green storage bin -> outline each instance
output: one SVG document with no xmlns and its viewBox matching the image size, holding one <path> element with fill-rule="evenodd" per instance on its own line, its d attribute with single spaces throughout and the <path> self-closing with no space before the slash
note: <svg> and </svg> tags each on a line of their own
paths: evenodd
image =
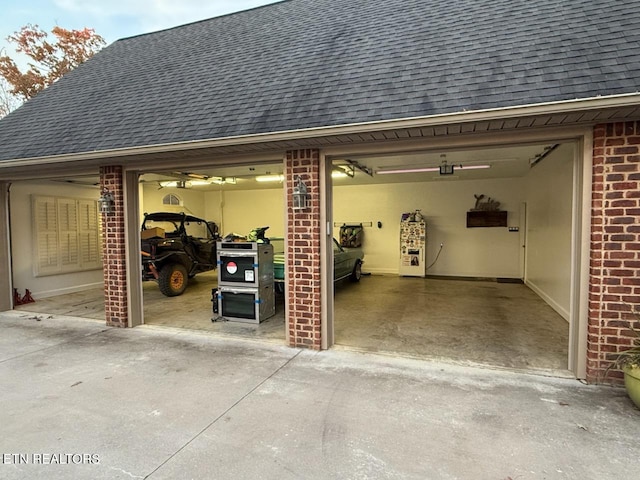
<svg viewBox="0 0 640 480">
<path fill-rule="evenodd" d="M 274 280 L 284 280 L 284 265 L 285 261 L 284 254 L 283 253 L 279 254 L 274 254 Z"/>
</svg>

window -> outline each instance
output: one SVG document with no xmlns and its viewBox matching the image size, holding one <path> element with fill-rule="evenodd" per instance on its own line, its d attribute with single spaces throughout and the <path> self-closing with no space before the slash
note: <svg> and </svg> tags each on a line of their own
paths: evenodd
<svg viewBox="0 0 640 480">
<path fill-rule="evenodd" d="M 181 200 L 177 195 L 173 194 L 168 194 L 164 196 L 162 201 L 163 205 L 179 206 L 183 204 Z"/>
<path fill-rule="evenodd" d="M 77 199 L 56 197 L 32 196 L 34 227 L 34 276 L 43 276 L 80 271 L 93 270 L 102 268 L 100 241 L 100 230 L 97 200 Z"/>
</svg>

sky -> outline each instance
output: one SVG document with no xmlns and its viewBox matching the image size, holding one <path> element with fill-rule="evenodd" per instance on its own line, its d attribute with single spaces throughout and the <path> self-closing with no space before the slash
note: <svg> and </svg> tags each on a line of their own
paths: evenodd
<svg viewBox="0 0 640 480">
<path fill-rule="evenodd" d="M 118 39 L 159 30 L 276 2 L 278 0 L 0 0 L 0 49 L 13 58 L 17 57 L 13 46 L 5 39 L 26 24 L 38 25 L 42 29 L 48 32 L 56 25 L 68 29 L 92 28 L 110 44 Z"/>
</svg>

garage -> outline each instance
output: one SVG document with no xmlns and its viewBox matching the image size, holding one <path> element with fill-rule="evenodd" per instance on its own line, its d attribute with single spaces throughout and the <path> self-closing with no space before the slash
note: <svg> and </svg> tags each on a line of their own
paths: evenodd
<svg viewBox="0 0 640 480">
<path fill-rule="evenodd" d="M 332 156 L 332 235 L 339 243 L 345 226 L 360 227 L 360 245 L 364 258 L 360 283 L 342 279 L 334 287 L 334 340 L 336 347 L 410 356 L 436 358 L 510 368 L 567 371 L 570 340 L 570 307 L 575 145 L 566 141 L 432 151 Z M 197 166 L 138 173 L 139 225 L 149 212 L 183 213 L 212 222 L 221 238 L 231 235 L 242 238 L 258 227 L 269 227 L 265 236 L 272 239 L 275 253 L 285 252 L 284 165 L 275 162 L 222 166 Z M 143 323 L 156 326 L 202 330 L 221 335 L 241 336 L 282 343 L 286 341 L 284 287 L 274 292 L 275 313 L 258 324 L 222 320 L 213 312 L 212 289 L 219 287 L 217 269 L 194 274 L 182 295 L 165 296 L 155 280 L 142 282 Z M 101 270 L 93 271 L 94 282 L 76 280 L 65 290 L 45 294 L 35 289 L 36 303 L 15 307 L 27 311 L 105 318 Z M 402 273 L 401 218 L 418 210 L 425 221 L 426 240 L 418 255 L 418 271 Z M 97 197 L 97 177 L 68 177 L 39 192 L 59 194 L 68 197 Z M 470 227 L 467 216 L 489 201 L 507 216 L 496 226 Z M 30 183 L 13 185 L 12 219 L 31 219 L 18 209 L 31 203 L 22 201 Z M 19 272 L 32 270 L 15 261 L 16 285 L 23 283 Z M 25 258 L 18 241 L 14 258 Z M 14 221 L 16 235 L 23 235 L 20 221 Z M 367 315 L 361 315 L 363 304 L 368 306 Z M 439 168 L 449 166 L 451 174 Z"/>
<path fill-rule="evenodd" d="M 335 288 L 335 344 L 343 347 L 413 356 L 426 356 L 512 368 L 568 370 L 572 240 L 574 145 L 563 142 L 455 151 L 449 150 L 402 155 L 364 156 L 333 160 L 334 168 L 346 169 L 345 164 L 351 164 L 350 176 L 333 179 L 334 237 L 338 239 L 345 226 L 361 226 L 365 274 L 359 283 Z M 419 238 L 404 239 L 400 229 L 416 224 L 401 222 L 402 216 L 417 214 L 426 233 L 423 245 Z M 495 222 L 496 214 L 504 215 Z M 478 215 L 481 223 L 473 223 Z"/>
<path fill-rule="evenodd" d="M 142 233 L 142 254 L 146 254 L 144 234 L 150 234 L 155 225 L 166 226 L 150 220 L 156 212 L 188 215 L 186 229 L 201 229 L 201 234 L 189 232 L 192 238 L 198 238 L 211 258 L 210 263 L 189 278 L 183 293 L 174 296 L 163 294 L 152 274 L 146 274 L 143 286 L 144 324 L 201 330 L 219 334 L 257 338 L 267 341 L 285 342 L 283 289 L 270 285 L 260 299 L 274 305 L 274 310 L 262 314 L 255 322 L 242 318 L 229 320 L 218 312 L 217 290 L 219 286 L 216 247 L 223 239 L 246 240 L 253 230 L 266 228 L 265 237 L 272 240 L 273 253 L 280 254 L 284 253 L 284 222 L 283 165 L 276 162 L 235 166 L 198 167 L 191 169 L 177 169 L 140 174 L 140 223 L 144 223 Z M 162 273 L 163 265 L 174 261 L 175 256 L 158 261 L 162 254 L 157 251 L 153 265 Z M 193 222 L 194 218 L 205 220 L 212 227 L 205 232 L 200 222 Z M 183 246 L 179 250 L 181 254 L 190 255 Z M 166 233 L 162 228 L 162 235 L 171 236 L 170 226 Z M 200 258 L 202 265 L 208 261 Z"/>
<path fill-rule="evenodd" d="M 11 243 L 13 305 L 16 310 L 26 312 L 36 318 L 40 314 L 55 314 L 76 316 L 104 321 L 104 297 L 102 261 L 102 238 L 100 225 L 98 176 L 97 172 L 92 174 L 76 175 L 71 174 L 53 179 L 19 180 L 11 183 L 8 189 L 9 201 L 9 228 Z"/>
<path fill-rule="evenodd" d="M 256 228 L 264 227 L 277 255 L 284 252 L 284 207 L 282 163 L 265 163 L 237 166 L 196 167 L 191 172 L 178 169 L 139 173 L 139 219 L 135 222 L 141 226 L 147 214 L 162 212 L 179 216 L 183 214 L 211 222 L 218 236 L 208 235 L 199 222 L 186 222 L 193 238 L 203 238 L 213 246 L 228 235 L 241 240 Z M 41 314 L 67 315 L 101 320 L 105 318 L 102 260 L 100 255 L 89 273 L 81 274 L 77 272 L 62 276 L 51 273 L 45 277 L 45 285 L 52 285 L 49 289 L 40 287 L 36 254 L 39 245 L 38 234 L 31 235 L 32 224 L 37 227 L 38 214 L 36 193 L 64 205 L 56 210 L 56 219 L 62 219 L 62 208 L 68 209 L 69 199 L 88 198 L 93 202 L 94 222 L 98 219 L 99 176 L 65 177 L 55 181 L 23 182 L 12 185 L 12 234 L 17 238 L 34 238 L 34 243 L 14 241 L 14 283 L 19 290 L 23 284 L 32 289 L 25 293 L 34 301 L 15 302 L 15 309 L 36 315 Z M 164 295 L 155 279 L 150 276 L 142 284 L 144 323 L 149 325 L 200 330 L 226 335 L 256 338 L 283 343 L 285 339 L 283 285 L 272 293 L 275 311 L 257 325 L 246 322 L 227 321 L 213 311 L 212 290 L 218 287 L 218 270 L 207 267 L 189 276 L 184 293 L 173 296 Z M 55 232 L 56 241 L 49 245 L 49 254 L 62 265 L 66 245 L 59 242 L 66 230 L 58 225 L 62 232 Z M 96 223 L 93 227 L 98 235 L 93 246 L 99 256 L 101 250 L 97 245 L 103 241 Z M 148 229 L 152 229 L 153 222 L 148 222 Z M 215 264 L 215 247 L 212 258 Z"/>
<path fill-rule="evenodd" d="M 570 274 L 574 146 L 570 143 L 542 143 L 529 145 L 404 154 L 364 155 L 332 159 L 333 207 L 333 235 L 343 252 L 360 245 L 364 258 L 360 283 L 343 277 L 335 284 L 335 343 L 338 347 L 422 357 L 433 357 L 513 368 L 568 370 Z M 219 237 L 244 237 L 257 227 L 266 227 L 276 254 L 284 252 L 284 200 L 282 163 L 199 168 L 141 173 L 139 177 L 139 218 L 154 212 L 182 213 L 212 222 Z M 157 281 L 143 281 L 144 324 L 202 330 L 224 335 L 236 335 L 285 342 L 284 288 L 274 293 L 275 314 L 257 324 L 220 320 L 212 307 L 212 289 L 218 287 L 218 271 L 211 269 L 194 274 L 181 295 L 167 296 L 160 291 Z M 401 216 L 417 212 L 424 218 L 426 242 L 418 247 L 417 271 L 402 271 Z M 76 289 L 90 291 L 80 295 L 88 318 L 104 318 L 101 289 L 79 284 Z M 469 227 L 467 214 L 495 211 L 507 215 L 497 225 Z M 72 296 L 51 299 L 36 308 L 55 311 L 55 302 L 68 306 L 77 303 Z M 342 241 L 345 227 L 358 230 L 358 245 Z M 63 184 L 67 189 L 92 187 L 68 180 Z M 367 315 L 359 314 L 365 304 L 370 307 Z M 494 210 L 481 210 L 484 203 Z"/>
<path fill-rule="evenodd" d="M 0 122 L 0 180 L 4 186 L 51 171 L 86 170 L 98 175 L 99 193 L 113 198 L 112 209 L 101 214 L 104 313 L 107 326 L 132 327 L 161 320 L 168 313 L 202 317 L 208 328 L 231 328 L 233 322 L 212 323 L 211 284 L 220 284 L 219 272 L 196 273 L 191 283 L 203 286 L 200 300 L 163 296 L 151 282 L 141 283 L 140 223 L 145 210 L 170 207 L 216 223 L 222 234 L 245 234 L 269 222 L 269 236 L 285 238 L 282 255 L 284 331 L 277 340 L 297 349 L 353 348 L 401 355 L 434 357 L 507 367 L 563 371 L 595 383 L 606 369 L 612 355 L 631 343 L 632 310 L 638 303 L 638 145 L 640 136 L 637 51 L 629 22 L 638 15 L 632 7 L 615 4 L 603 21 L 600 6 L 520 3 L 512 9 L 490 2 L 469 4 L 464 13 L 441 1 L 426 11 L 420 2 L 314 2 L 295 0 L 118 41 Z M 333 239 L 344 226 L 361 226 L 364 261 L 360 282 L 334 284 L 335 256 Z M 7 235 L 0 235 L 0 307 L 12 309 L 14 251 Z M 282 175 L 272 187 L 258 187 L 255 176 Z M 236 184 L 194 186 L 199 180 L 237 178 Z M 238 323 L 232 328 L 254 337 L 263 326 Z M 235 172 L 227 169 L 268 165 L 279 168 Z M 420 216 L 424 221 L 424 244 L 420 244 Z"/>
</svg>

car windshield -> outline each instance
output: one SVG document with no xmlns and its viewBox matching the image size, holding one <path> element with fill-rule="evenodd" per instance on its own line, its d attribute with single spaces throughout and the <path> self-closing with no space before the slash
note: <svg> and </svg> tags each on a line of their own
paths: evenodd
<svg viewBox="0 0 640 480">
<path fill-rule="evenodd" d="M 145 229 L 149 229 L 158 228 L 162 229 L 167 236 L 174 235 L 179 235 L 179 223 L 175 223 L 170 221 L 166 221 L 146 220 L 144 224 Z"/>
<path fill-rule="evenodd" d="M 192 236 L 198 238 L 208 238 L 209 236 L 207 226 L 205 222 L 186 222 L 184 224 L 187 235 Z"/>
</svg>

